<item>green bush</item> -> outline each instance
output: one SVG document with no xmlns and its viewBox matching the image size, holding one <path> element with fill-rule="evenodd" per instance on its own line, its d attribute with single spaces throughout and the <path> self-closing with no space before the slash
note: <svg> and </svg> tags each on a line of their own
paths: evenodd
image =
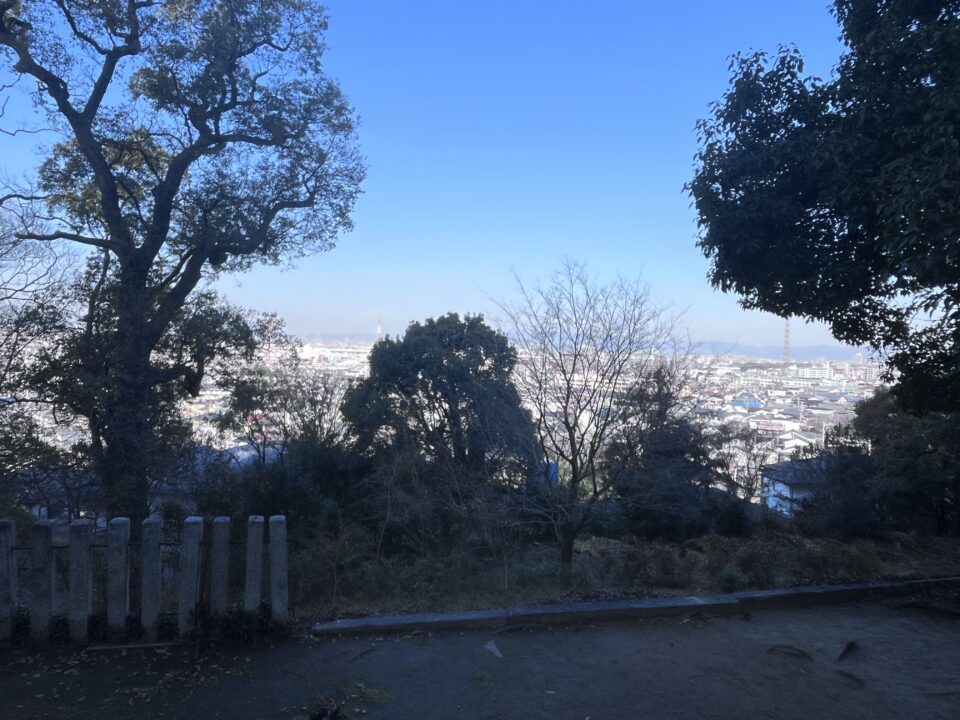
<svg viewBox="0 0 960 720">
<path fill-rule="evenodd" d="M 731 563 L 724 566 L 716 579 L 716 589 L 722 592 L 727 593 L 736 592 L 742 590 L 748 586 L 748 579 L 738 567 Z"/>
</svg>

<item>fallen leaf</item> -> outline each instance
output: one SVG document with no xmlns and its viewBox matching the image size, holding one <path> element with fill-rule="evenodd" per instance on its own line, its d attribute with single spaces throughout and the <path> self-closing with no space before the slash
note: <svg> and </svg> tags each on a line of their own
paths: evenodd
<svg viewBox="0 0 960 720">
<path fill-rule="evenodd" d="M 483 647 L 494 655 L 498 658 L 504 658 L 501 652 L 494 641 L 491 640 L 485 643 Z"/>
</svg>

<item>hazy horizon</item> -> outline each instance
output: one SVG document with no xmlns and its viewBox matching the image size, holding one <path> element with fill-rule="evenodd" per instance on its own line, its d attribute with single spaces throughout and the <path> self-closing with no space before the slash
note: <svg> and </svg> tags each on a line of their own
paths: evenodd
<svg viewBox="0 0 960 720">
<path fill-rule="evenodd" d="M 711 355 L 778 360 L 782 358 L 783 345 L 770 344 L 764 345 L 733 343 L 724 340 L 704 339 L 692 339 L 694 355 Z M 790 343 L 790 360 L 797 362 L 808 362 L 822 359 L 834 362 L 853 360 L 859 352 L 866 358 L 870 358 L 870 351 L 868 347 L 843 344 L 835 341 L 835 344 L 819 344 L 797 345 Z M 340 333 L 323 332 L 319 331 L 293 334 L 304 342 L 355 343 L 373 343 L 377 338 L 376 329 L 369 331 L 360 331 Z M 396 333 L 383 331 L 383 336 L 400 337 L 404 332 Z"/>
</svg>

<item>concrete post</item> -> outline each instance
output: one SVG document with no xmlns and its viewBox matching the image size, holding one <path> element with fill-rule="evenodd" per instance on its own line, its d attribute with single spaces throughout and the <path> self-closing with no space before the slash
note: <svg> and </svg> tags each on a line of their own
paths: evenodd
<svg viewBox="0 0 960 720">
<path fill-rule="evenodd" d="M 161 605 L 161 542 L 162 528 L 160 518 L 153 516 L 142 521 L 141 544 L 141 596 L 140 622 L 146 639 L 156 639 Z"/>
<path fill-rule="evenodd" d="M 194 619 L 200 588 L 200 553 L 203 534 L 203 518 L 195 516 L 186 517 L 184 522 L 178 574 L 179 578 L 179 594 L 178 623 L 179 633 L 181 637 L 185 636 L 191 628 Z"/>
<path fill-rule="evenodd" d="M 129 613 L 129 556 L 130 520 L 124 516 L 110 520 L 107 530 L 107 630 L 114 635 L 123 635 L 126 630 L 126 624 Z"/>
<path fill-rule="evenodd" d="M 33 525 L 31 536 L 31 551 L 30 582 L 31 596 L 30 600 L 31 636 L 35 642 L 46 643 L 49 639 L 49 629 L 53 602 L 54 580 L 54 562 L 52 544 L 53 523 L 48 520 L 40 520 Z"/>
<path fill-rule="evenodd" d="M 286 516 L 276 515 L 269 518 L 269 545 L 271 610 L 272 618 L 275 623 L 286 623 L 288 619 L 288 582 Z"/>
<path fill-rule="evenodd" d="M 0 644 L 11 638 L 12 624 L 12 617 L 17 604 L 16 565 L 13 550 L 15 543 L 15 523 L 10 520 L 0 520 Z"/>
<path fill-rule="evenodd" d="M 212 529 L 210 563 L 210 610 L 212 616 L 221 616 L 226 614 L 229 582 L 229 555 L 230 517 L 217 517 L 213 519 Z"/>
<path fill-rule="evenodd" d="M 245 582 L 243 610 L 247 613 L 254 613 L 258 611 L 261 598 L 263 559 L 263 543 L 264 521 L 263 516 L 256 515 L 249 516 L 247 525 Z"/>
<path fill-rule="evenodd" d="M 69 601 L 68 610 L 69 632 L 71 640 L 78 643 L 85 643 L 88 638 L 88 630 L 89 618 L 92 612 L 92 572 L 90 548 L 92 536 L 92 522 L 87 519 L 78 519 L 71 522 L 69 530 Z"/>
</svg>

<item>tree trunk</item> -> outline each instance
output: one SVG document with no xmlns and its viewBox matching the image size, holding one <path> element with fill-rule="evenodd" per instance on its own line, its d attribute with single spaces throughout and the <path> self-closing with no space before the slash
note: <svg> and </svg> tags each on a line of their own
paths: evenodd
<svg viewBox="0 0 960 720">
<path fill-rule="evenodd" d="M 101 424 L 103 447 L 100 469 L 104 488 L 106 510 L 109 517 L 129 517 L 133 528 L 139 528 L 141 521 L 148 516 L 148 469 L 155 446 L 151 407 L 151 350 L 154 344 L 145 335 L 149 307 L 144 289 L 145 279 L 132 272 L 121 276 L 122 300 L 118 308 L 117 327 L 115 338 L 115 362 L 106 375 L 101 397 L 103 420 Z"/>
<path fill-rule="evenodd" d="M 109 517 L 129 517 L 133 527 L 139 527 L 140 522 L 148 515 L 148 493 L 147 468 L 151 445 L 150 428 L 149 387 L 139 386 L 132 379 L 117 388 L 117 394 L 106 411 L 111 420 L 103 435 L 104 445 L 100 470 L 104 487 L 106 511 Z"/>
<path fill-rule="evenodd" d="M 572 523 L 566 522 L 559 529 L 560 560 L 562 564 L 568 567 L 572 565 L 573 555 L 574 549 L 575 531 Z"/>
</svg>

